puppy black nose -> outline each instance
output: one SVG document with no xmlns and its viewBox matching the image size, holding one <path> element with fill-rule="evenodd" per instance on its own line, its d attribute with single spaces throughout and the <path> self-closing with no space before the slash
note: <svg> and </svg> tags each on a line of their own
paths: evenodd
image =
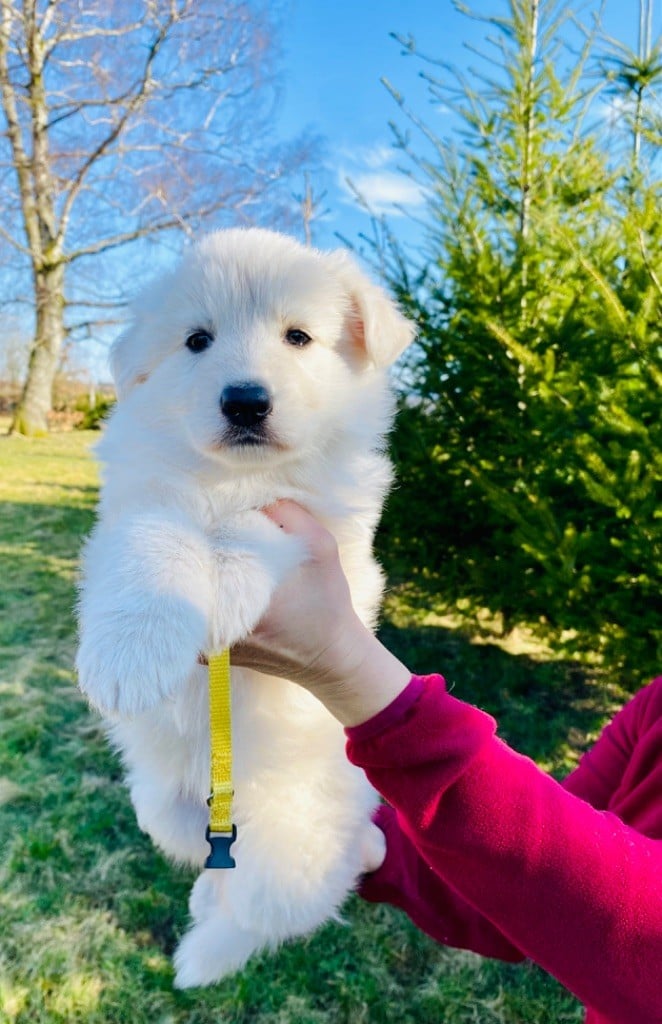
<svg viewBox="0 0 662 1024">
<path fill-rule="evenodd" d="M 268 391 L 261 385 L 252 382 L 226 386 L 222 391 L 220 403 L 222 412 L 233 425 L 244 427 L 255 426 L 267 417 L 272 408 L 271 398 Z"/>
</svg>

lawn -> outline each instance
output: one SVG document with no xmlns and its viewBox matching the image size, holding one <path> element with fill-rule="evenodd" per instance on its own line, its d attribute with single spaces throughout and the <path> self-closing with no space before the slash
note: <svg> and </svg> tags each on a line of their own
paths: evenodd
<svg viewBox="0 0 662 1024">
<path fill-rule="evenodd" d="M 275 956 L 254 960 L 242 974 L 211 989 L 174 992 L 170 955 L 187 922 L 186 900 L 192 874 L 169 866 L 137 829 L 116 758 L 108 749 L 98 722 L 77 694 L 72 666 L 75 642 L 74 606 L 77 556 L 93 518 L 98 474 L 88 452 L 94 433 L 62 433 L 37 441 L 0 437 L 0 703 L 0 1023 L 5 1024 L 246 1024 L 572 1024 L 583 1016 L 576 1001 L 535 968 L 506 966 L 438 947 L 415 930 L 399 912 L 350 899 L 343 924 L 330 924 L 306 941 L 292 943 Z M 609 679 L 521 642 L 510 647 L 474 641 L 433 610 L 424 613 L 396 589 L 388 597 L 383 632 L 387 641 L 415 670 L 443 670 L 459 695 L 496 712 L 505 738 L 553 772 L 566 772 L 623 696 Z"/>
</svg>

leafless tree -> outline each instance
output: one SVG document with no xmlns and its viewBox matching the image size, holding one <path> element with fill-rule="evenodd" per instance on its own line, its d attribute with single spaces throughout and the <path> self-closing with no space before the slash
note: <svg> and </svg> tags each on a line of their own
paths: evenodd
<svg viewBox="0 0 662 1024">
<path fill-rule="evenodd" d="M 93 317 L 115 302 L 105 282 L 117 272 L 117 282 L 129 264 L 125 247 L 179 232 L 192 232 L 202 222 L 245 221 L 265 216 L 281 178 L 301 168 L 301 145 L 279 148 L 270 142 L 269 128 L 274 100 L 274 5 L 267 0 L 0 0 L 0 245 L 14 250 L 16 270 L 27 280 L 34 311 L 34 337 L 25 385 L 12 428 L 27 434 L 44 433 L 58 359 L 67 329 L 67 302 Z"/>
</svg>

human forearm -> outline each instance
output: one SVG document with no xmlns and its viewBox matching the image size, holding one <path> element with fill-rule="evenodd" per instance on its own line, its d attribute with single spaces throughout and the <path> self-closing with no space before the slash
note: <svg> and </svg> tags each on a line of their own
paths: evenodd
<svg viewBox="0 0 662 1024">
<path fill-rule="evenodd" d="M 418 927 L 436 941 L 444 945 L 470 950 L 484 956 L 514 962 L 522 961 L 523 956 L 488 919 L 465 900 L 425 862 L 412 840 L 401 829 L 396 811 L 384 803 L 379 809 L 375 822 L 384 833 L 386 841 L 386 857 L 378 869 L 364 876 L 358 893 L 369 902 L 389 904 L 403 910 Z"/>
<path fill-rule="evenodd" d="M 331 673 L 328 669 L 317 676 L 312 666 L 306 671 L 307 687 L 345 727 L 352 727 L 373 718 L 391 704 L 406 687 L 411 677 L 410 671 L 359 623 L 354 642 L 348 645 L 351 652 L 346 662 L 339 662 Z"/>
</svg>

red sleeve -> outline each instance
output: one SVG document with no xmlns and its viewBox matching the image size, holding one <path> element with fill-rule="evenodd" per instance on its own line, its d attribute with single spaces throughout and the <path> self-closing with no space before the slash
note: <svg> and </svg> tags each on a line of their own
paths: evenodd
<svg viewBox="0 0 662 1024">
<path fill-rule="evenodd" d="M 400 826 L 396 812 L 389 806 L 382 803 L 374 820 L 384 833 L 386 840 L 386 857 L 380 869 L 363 877 L 359 890 L 360 895 L 369 902 L 386 903 L 399 908 L 424 932 L 443 945 L 471 950 L 484 956 L 514 962 L 522 961 L 523 956 L 494 925 L 472 907 L 456 892 L 426 863 L 409 837 Z"/>
<path fill-rule="evenodd" d="M 582 758 L 578 766 L 563 782 L 564 788 L 587 801 L 595 808 L 614 810 L 646 834 L 662 839 L 662 676 L 640 691 L 620 712 L 603 731 L 597 742 Z"/>
<path fill-rule="evenodd" d="M 362 768 L 395 811 L 398 829 L 407 841 L 401 856 L 422 860 L 431 870 L 421 889 L 448 914 L 449 927 L 431 922 L 434 910 L 419 900 L 410 916 L 443 942 L 446 931 L 454 942 L 493 955 L 515 958 L 518 951 L 539 963 L 591 1007 L 625 1024 L 662 1021 L 660 982 L 662 974 L 662 843 L 638 832 L 611 812 L 598 810 L 539 770 L 533 762 L 515 753 L 495 736 L 495 722 L 481 711 L 448 695 L 441 677 L 414 680 L 401 699 L 394 719 L 392 708 L 348 733 L 348 757 Z M 379 871 L 370 886 L 388 878 Z M 573 782 L 581 790 L 581 777 Z"/>
</svg>

